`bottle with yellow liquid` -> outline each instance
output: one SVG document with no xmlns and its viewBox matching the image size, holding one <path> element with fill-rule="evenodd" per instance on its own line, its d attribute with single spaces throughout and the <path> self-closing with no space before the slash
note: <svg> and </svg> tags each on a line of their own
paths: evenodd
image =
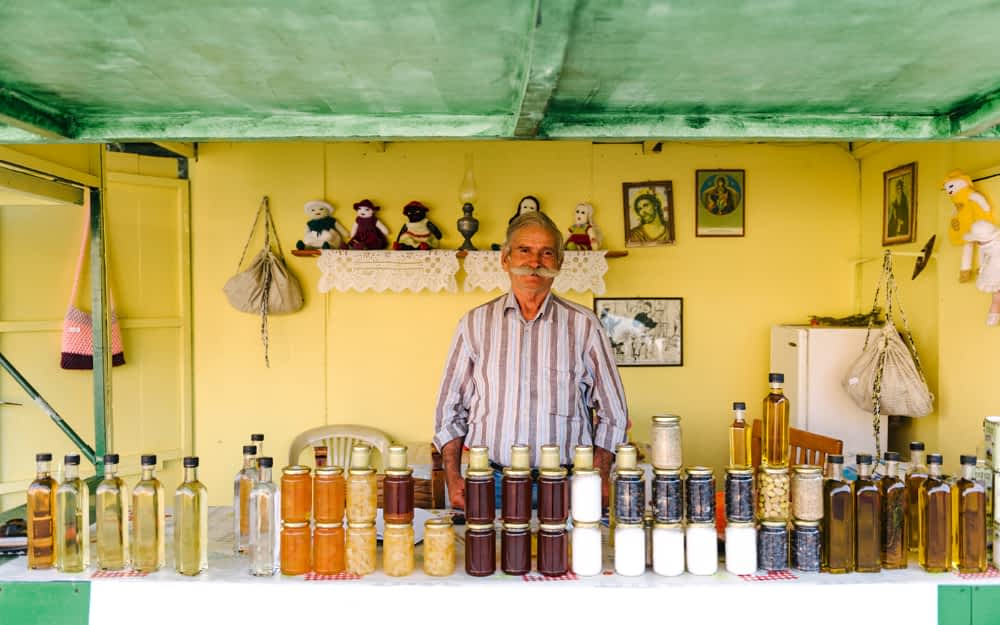
<svg viewBox="0 0 1000 625">
<path fill-rule="evenodd" d="M 908 562 L 908 554 L 906 524 L 906 487 L 904 482 L 898 475 L 899 452 L 886 451 L 884 455 L 886 471 L 879 484 L 882 506 L 882 530 L 881 535 L 882 569 L 906 569 Z"/>
<path fill-rule="evenodd" d="M 96 506 L 95 510 L 97 539 L 96 544 L 97 567 L 102 570 L 124 570 L 129 564 L 128 505 L 128 488 L 122 479 L 117 476 L 119 458 L 119 454 L 105 454 L 104 459 L 105 477 L 98 485 L 95 492 Z"/>
<path fill-rule="evenodd" d="M 141 455 L 141 476 L 132 493 L 132 510 L 133 516 L 131 533 L 132 568 L 141 572 L 155 572 L 165 565 L 165 494 L 161 483 L 154 475 L 157 459 L 156 455 Z"/>
<path fill-rule="evenodd" d="M 855 530 L 855 570 L 859 572 L 879 572 L 881 568 L 881 496 L 878 482 L 871 477 L 873 457 L 869 454 L 858 454 L 856 458 L 858 472 L 858 476 L 854 483 Z"/>
<path fill-rule="evenodd" d="M 942 455 L 938 454 L 927 454 L 928 474 L 921 484 L 919 494 L 919 511 L 920 539 L 918 551 L 918 560 L 921 567 L 928 572 L 946 572 L 952 567 L 952 496 L 951 487 L 941 474 Z"/>
<path fill-rule="evenodd" d="M 777 468 L 787 467 L 789 459 L 789 419 L 790 403 L 783 391 L 784 375 L 780 373 L 769 373 L 769 380 L 770 391 L 763 401 L 763 424 L 761 452 L 761 458 L 762 466 Z"/>
<path fill-rule="evenodd" d="M 962 475 L 953 485 L 953 534 L 955 538 L 954 553 L 954 563 L 959 573 L 980 573 L 987 571 L 987 547 L 986 534 L 987 530 L 986 493 L 984 485 L 974 478 L 976 467 L 977 457 L 973 455 L 962 455 L 960 459 Z"/>
<path fill-rule="evenodd" d="M 919 496 L 921 484 L 928 474 L 928 469 L 925 463 L 924 456 L 925 447 L 923 442 L 913 441 L 909 446 L 911 456 L 910 465 L 905 475 L 907 505 L 906 509 L 907 541 L 908 549 L 913 552 L 917 551 L 919 546 L 921 533 L 919 511 Z"/>
<path fill-rule="evenodd" d="M 175 492 L 174 509 L 174 549 L 175 569 L 179 574 L 194 576 L 207 569 L 207 551 L 208 499 L 207 488 L 198 480 L 197 471 L 199 464 L 199 457 L 185 457 L 183 461 L 184 471 L 184 480 Z"/>
<path fill-rule="evenodd" d="M 28 568 L 33 569 L 47 569 L 53 567 L 55 558 L 54 529 L 54 518 L 56 502 L 56 483 L 50 474 L 51 453 L 38 453 L 36 457 L 36 478 L 28 487 L 27 498 Z"/>
<path fill-rule="evenodd" d="M 854 558 L 855 554 L 854 539 L 855 530 L 854 497 L 851 483 L 843 478 L 843 455 L 828 455 L 828 474 L 824 484 L 824 520 L 822 526 L 822 538 L 823 542 L 821 566 L 823 571 L 831 573 L 848 573 L 854 570 Z"/>
<path fill-rule="evenodd" d="M 733 402 L 734 419 L 729 428 L 729 465 L 733 467 L 745 468 L 751 466 L 751 429 L 746 422 L 745 416 L 746 412 L 746 404 L 742 402 Z"/>
<path fill-rule="evenodd" d="M 250 532 L 249 523 L 249 499 L 251 491 L 258 481 L 259 477 L 259 471 L 256 459 L 258 452 L 258 447 L 254 445 L 244 445 L 242 449 L 243 457 L 242 469 L 235 475 L 233 493 L 234 535 L 234 553 L 241 553 L 246 552 L 248 548 Z M 256 434 L 254 436 L 264 436 Z"/>
<path fill-rule="evenodd" d="M 56 519 L 55 523 L 56 543 L 56 563 L 58 571 L 67 572 L 81 572 L 89 566 L 89 550 L 90 546 L 89 495 L 88 487 L 79 477 L 80 455 L 75 454 L 64 456 L 64 478 L 56 492 Z"/>
</svg>

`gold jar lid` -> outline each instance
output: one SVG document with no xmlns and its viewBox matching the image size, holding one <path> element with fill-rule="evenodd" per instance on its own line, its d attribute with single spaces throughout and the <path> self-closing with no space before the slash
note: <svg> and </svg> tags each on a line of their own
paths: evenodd
<svg viewBox="0 0 1000 625">
<path fill-rule="evenodd" d="M 492 476 L 492 470 L 489 464 L 488 448 L 485 446 L 474 446 L 469 448 L 469 462 L 467 472 L 467 476 L 472 477 L 479 477 Z"/>
<path fill-rule="evenodd" d="M 374 530 L 376 525 L 372 522 L 368 523 L 348 523 L 347 525 L 348 529 L 356 529 L 361 530 L 370 528 Z"/>
<path fill-rule="evenodd" d="M 689 477 L 704 477 L 713 476 L 713 469 L 709 467 L 701 466 L 688 467 L 685 471 Z"/>
<path fill-rule="evenodd" d="M 309 524 L 308 522 L 297 522 L 291 523 L 282 521 L 282 527 L 286 529 L 293 529 L 308 528 Z"/>
<path fill-rule="evenodd" d="M 504 522 L 502 525 L 502 529 L 508 531 L 526 531 L 530 529 L 530 523 L 508 523 Z"/>
<path fill-rule="evenodd" d="M 661 414 L 659 415 L 654 415 L 652 418 L 652 423 L 655 425 L 675 425 L 679 424 L 680 416 L 675 414 Z"/>
<path fill-rule="evenodd" d="M 424 525 L 425 529 L 441 529 L 450 528 L 454 525 L 452 519 L 446 517 L 444 518 L 430 518 L 424 521 Z"/>
<path fill-rule="evenodd" d="M 662 469 L 654 468 L 653 471 L 654 476 L 659 476 L 680 477 L 680 469 Z"/>
<path fill-rule="evenodd" d="M 358 470 L 366 470 L 370 469 L 371 457 L 371 447 L 364 444 L 357 444 L 352 447 L 349 466 L 351 471 Z"/>
<path fill-rule="evenodd" d="M 310 473 L 311 469 L 307 466 L 301 465 L 291 465 L 283 468 L 282 470 L 283 474 L 290 475 L 299 475 L 306 474 Z"/>
<path fill-rule="evenodd" d="M 657 522 L 659 521 L 653 523 L 653 529 L 681 529 L 683 525 L 679 522 Z"/>
<path fill-rule="evenodd" d="M 559 524 L 539 524 L 539 531 L 549 532 L 566 531 L 567 527 L 565 523 Z"/>
<path fill-rule="evenodd" d="M 795 473 L 804 475 L 821 474 L 822 472 L 822 467 L 815 465 L 804 464 L 802 465 L 795 465 L 791 468 Z"/>
<path fill-rule="evenodd" d="M 753 468 L 748 466 L 729 465 L 726 469 L 726 473 L 730 475 L 753 475 Z"/>
<path fill-rule="evenodd" d="M 761 521 L 761 526 L 764 527 L 775 528 L 775 529 L 779 528 L 783 528 L 787 529 L 787 523 L 784 521 Z"/>
<path fill-rule="evenodd" d="M 574 530 L 575 528 L 588 529 L 599 529 L 601 524 L 599 521 L 587 522 L 578 521 L 574 521 L 573 524 Z"/>
<path fill-rule="evenodd" d="M 687 522 L 687 529 L 704 528 L 709 528 L 715 531 L 715 522 Z"/>
<path fill-rule="evenodd" d="M 726 527 L 743 528 L 748 528 L 753 529 L 756 524 L 752 521 L 726 521 Z"/>
<path fill-rule="evenodd" d="M 412 524 L 410 523 L 385 523 L 384 525 L 385 529 L 392 529 L 396 530 L 405 529 L 413 529 Z"/>
<path fill-rule="evenodd" d="M 579 445 L 574 448 L 574 472 L 589 471 L 594 470 L 593 457 L 594 459 L 594 448 L 591 446 L 583 445 Z"/>
<path fill-rule="evenodd" d="M 560 461 L 560 449 L 558 445 L 550 444 L 541 446 L 541 456 L 539 473 L 541 477 L 552 478 L 560 478 L 567 476 L 567 469 L 561 466 Z"/>
<path fill-rule="evenodd" d="M 343 474 L 343 468 L 335 466 L 324 466 L 320 467 L 317 467 L 315 471 L 316 476 L 333 477 Z"/>
<path fill-rule="evenodd" d="M 636 523 L 627 523 L 616 521 L 615 528 L 616 529 L 622 528 L 626 529 L 630 529 L 634 528 L 635 529 L 642 530 L 644 525 L 640 522 Z"/>
<path fill-rule="evenodd" d="M 797 527 L 819 527 L 821 521 L 815 520 L 812 521 L 795 519 L 792 523 Z"/>
<path fill-rule="evenodd" d="M 622 444 L 617 447 L 616 452 L 616 461 L 618 470 L 625 469 L 629 470 L 637 468 L 637 448 L 631 444 Z"/>
<path fill-rule="evenodd" d="M 620 468 L 615 471 L 615 476 L 635 477 L 644 475 L 644 471 L 640 469 L 622 469 Z"/>
<path fill-rule="evenodd" d="M 526 445 L 516 444 L 511 446 L 511 459 L 510 466 L 504 468 L 503 474 L 512 477 L 520 477 L 530 475 L 530 448 Z"/>
<path fill-rule="evenodd" d="M 403 445 L 392 445 L 388 448 L 387 461 L 387 469 L 400 471 L 408 469 L 407 458 L 407 447 Z"/>
<path fill-rule="evenodd" d="M 316 529 L 332 529 L 341 528 L 344 524 L 339 522 L 337 523 L 316 523 L 315 525 Z"/>
<path fill-rule="evenodd" d="M 467 524 L 466 526 L 467 530 L 478 531 L 491 530 L 495 530 L 495 525 L 491 523 L 489 524 Z"/>
<path fill-rule="evenodd" d="M 769 475 L 788 475 L 789 471 L 787 467 L 762 467 L 760 471 Z"/>
</svg>

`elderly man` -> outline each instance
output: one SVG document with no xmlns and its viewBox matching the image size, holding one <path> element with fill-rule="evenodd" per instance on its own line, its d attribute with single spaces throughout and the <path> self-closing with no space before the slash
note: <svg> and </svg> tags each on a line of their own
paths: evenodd
<svg viewBox="0 0 1000 625">
<path fill-rule="evenodd" d="M 464 509 L 464 483 L 460 470 L 462 446 L 487 445 L 495 472 L 510 463 L 511 444 L 528 444 L 533 466 L 537 466 L 542 444 L 559 444 L 562 464 L 572 464 L 574 445 L 594 445 L 594 463 L 601 473 L 606 493 L 614 447 L 625 440 L 628 420 L 623 388 L 608 341 L 596 316 L 590 310 L 552 295 L 551 288 L 563 261 L 563 237 L 553 222 L 541 212 L 527 212 L 510 223 L 501 253 L 501 264 L 510 277 L 510 292 L 470 311 L 461 319 L 447 358 L 436 409 L 434 442 L 442 454 L 449 495 L 453 508 Z M 592 421 L 591 408 L 597 415 Z"/>
</svg>

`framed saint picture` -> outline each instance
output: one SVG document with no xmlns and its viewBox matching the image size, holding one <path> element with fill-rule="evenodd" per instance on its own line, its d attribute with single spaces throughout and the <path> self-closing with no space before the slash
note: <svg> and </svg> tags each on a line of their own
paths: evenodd
<svg viewBox="0 0 1000 625">
<path fill-rule="evenodd" d="M 916 236 L 917 201 L 916 190 L 917 166 L 915 161 L 884 172 L 883 177 L 883 200 L 882 245 L 885 246 L 915 241 Z"/>
<path fill-rule="evenodd" d="M 697 170 L 695 186 L 696 192 L 695 204 L 696 208 L 696 237 L 743 237 L 745 232 L 746 198 L 746 181 L 745 170 Z"/>
<path fill-rule="evenodd" d="M 594 298 L 594 309 L 599 318 L 612 346 L 616 363 L 620 366 L 683 366 L 683 339 L 682 298 Z"/>
<path fill-rule="evenodd" d="M 623 195 L 626 247 L 649 247 L 667 245 L 675 243 L 674 213 L 671 181 L 645 181 L 647 182 L 623 183 Z"/>
</svg>

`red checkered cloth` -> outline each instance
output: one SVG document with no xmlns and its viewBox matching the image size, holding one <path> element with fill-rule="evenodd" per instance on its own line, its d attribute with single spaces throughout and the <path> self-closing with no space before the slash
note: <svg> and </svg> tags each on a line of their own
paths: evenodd
<svg viewBox="0 0 1000 625">
<path fill-rule="evenodd" d="M 91 579 L 110 578 L 125 578 L 144 577 L 148 575 L 148 572 L 132 570 L 123 570 L 119 571 L 105 570 L 96 570 L 90 575 Z"/>
<path fill-rule="evenodd" d="M 522 576 L 523 581 L 528 582 L 560 581 L 576 581 L 580 579 L 574 572 L 567 572 L 566 574 L 558 576 L 548 576 L 537 574 L 526 574 Z"/>
<path fill-rule="evenodd" d="M 786 571 L 770 571 L 763 575 L 740 575 L 739 577 L 745 581 L 751 582 L 762 581 L 794 580 L 799 578 L 797 576 L 789 571 L 785 570 Z"/>
<path fill-rule="evenodd" d="M 307 581 L 334 581 L 355 580 L 359 580 L 363 577 L 354 573 L 344 572 L 334 574 L 322 574 L 314 572 L 309 572 L 304 575 L 304 579 Z"/>
<path fill-rule="evenodd" d="M 1000 571 L 990 566 L 987 571 L 980 573 L 957 573 L 957 577 L 967 580 L 970 579 L 980 579 L 1000 577 Z"/>
</svg>

